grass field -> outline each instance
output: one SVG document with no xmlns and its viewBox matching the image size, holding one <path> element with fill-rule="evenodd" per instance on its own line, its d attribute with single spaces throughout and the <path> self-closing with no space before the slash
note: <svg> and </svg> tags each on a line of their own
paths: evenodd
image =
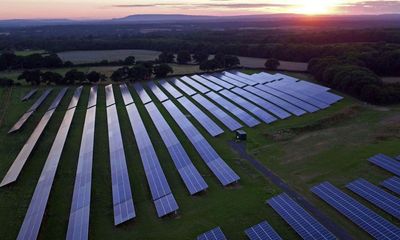
<svg viewBox="0 0 400 240">
<path fill-rule="evenodd" d="M 115 92 L 127 161 L 137 215 L 136 219 L 116 228 L 113 224 L 110 169 L 108 155 L 108 145 L 104 89 L 100 87 L 97 108 L 90 230 L 90 239 L 194 239 L 196 235 L 217 226 L 221 226 L 229 239 L 245 239 L 244 229 L 265 219 L 269 221 L 284 239 L 299 239 L 292 229 L 269 207 L 265 204 L 265 200 L 281 192 L 244 160 L 239 158 L 227 143 L 235 137 L 226 129 L 224 134 L 216 138 L 211 138 L 196 122 L 192 121 L 215 148 L 222 157 L 241 177 L 239 186 L 223 188 L 207 168 L 183 133 L 161 105 L 156 104 L 181 141 L 195 165 L 204 177 L 209 186 L 208 192 L 195 197 L 189 196 L 164 146 L 143 105 L 137 104 L 172 190 L 180 207 L 178 216 L 158 220 L 151 200 L 143 169 L 125 108 L 119 91 Z M 370 239 L 367 235 L 308 191 L 309 187 L 322 181 L 329 180 L 341 188 L 348 182 L 362 176 L 376 184 L 391 175 L 368 163 L 366 159 L 373 154 L 380 152 L 392 155 L 400 155 L 400 106 L 382 107 L 369 106 L 348 97 L 343 101 L 326 110 L 300 117 L 293 117 L 267 126 L 263 124 L 253 129 L 246 128 L 248 135 L 247 147 L 248 151 L 326 213 L 336 222 L 345 228 L 357 239 Z M 26 212 L 30 199 L 51 145 L 73 92 L 71 88 L 50 122 L 17 182 L 11 186 L 0 189 L 0 239 L 15 239 Z M 39 238 L 44 239 L 60 239 L 65 238 L 81 136 L 89 90 L 85 87 L 74 118 L 63 153 L 52 190 Z M 21 131 L 13 135 L 7 135 L 7 131 L 34 100 L 22 103 L 19 98 L 29 90 L 24 87 L 13 87 L 11 100 L 4 116 L 5 121 L 0 127 L 0 176 L 4 176 L 13 160 L 56 94 L 54 91 L 51 96 Z M 357 197 L 356 198 L 399 226 L 400 222 Z M 12 89 L 1 89 L 0 94 L 1 98 Z M 131 89 L 135 102 L 140 103 L 138 96 Z"/>
</svg>

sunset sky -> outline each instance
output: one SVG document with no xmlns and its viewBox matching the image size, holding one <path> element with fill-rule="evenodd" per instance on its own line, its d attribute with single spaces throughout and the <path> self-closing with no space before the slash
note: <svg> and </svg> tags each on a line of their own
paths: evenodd
<svg viewBox="0 0 400 240">
<path fill-rule="evenodd" d="M 133 14 L 180 14 L 203 15 L 236 15 L 257 14 L 280 13 L 299 13 L 312 15 L 317 14 L 377 14 L 400 13 L 400 1 L 371 1 L 349 0 L 255 0 L 249 1 L 227 0 L 190 0 L 186 1 L 176 0 L 139 0 L 135 1 L 129 0 L 0 0 L 0 19 L 55 18 L 86 19 L 104 19 L 122 17 Z"/>
</svg>

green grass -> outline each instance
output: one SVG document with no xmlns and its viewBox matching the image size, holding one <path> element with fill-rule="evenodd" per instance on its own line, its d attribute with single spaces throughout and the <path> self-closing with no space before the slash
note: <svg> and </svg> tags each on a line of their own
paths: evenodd
<svg viewBox="0 0 400 240">
<path fill-rule="evenodd" d="M 113 219 L 110 166 L 108 156 L 108 143 L 104 88 L 99 88 L 96 123 L 90 230 L 90 239 L 193 239 L 196 235 L 219 225 L 230 239 L 245 239 L 244 229 L 263 220 L 268 220 L 284 239 L 297 239 L 296 234 L 272 209 L 265 204 L 265 200 L 281 192 L 244 160 L 240 159 L 229 147 L 227 142 L 233 139 L 233 134 L 228 132 L 216 138 L 211 138 L 197 122 L 192 121 L 222 157 L 241 177 L 240 184 L 235 187 L 223 188 L 209 170 L 187 138 L 160 103 L 155 103 L 180 140 L 197 168 L 204 177 L 209 187 L 205 193 L 194 197 L 189 196 L 161 139 L 146 110 L 133 89 L 131 91 L 154 146 L 169 183 L 180 207 L 178 216 L 158 219 L 153 205 L 137 147 L 123 101 L 117 86 L 114 86 L 118 112 L 137 216 L 135 220 L 118 227 L 113 227 Z M 350 98 L 346 99 L 326 110 L 300 117 L 294 117 L 269 125 L 262 124 L 253 129 L 245 128 L 248 133 L 247 147 L 248 151 L 316 205 L 336 222 L 348 230 L 357 239 L 369 239 L 369 237 L 346 219 L 309 192 L 310 187 L 320 182 L 328 180 L 341 188 L 350 181 L 363 176 L 375 184 L 391 175 L 368 163 L 366 158 L 374 154 L 380 152 L 392 155 L 399 154 L 399 132 L 400 106 L 381 108 L 364 105 Z M 11 186 L 0 189 L 0 239 L 15 239 L 25 214 L 45 160 L 72 95 L 74 89 L 70 89 L 50 122 L 17 182 Z M 85 87 L 74 118 L 60 162 L 46 211 L 40 234 L 40 239 L 63 239 L 66 233 L 81 137 L 86 110 L 89 88 Z M 33 100 L 21 103 L 20 98 L 29 88 L 13 87 L 12 98 L 5 115 L 5 120 L 0 129 L 0 176 L 4 176 L 12 162 L 58 91 L 58 87 L 33 116 L 19 133 L 8 136 L 7 131 L 40 94 L 36 94 Z M 361 201 L 369 207 L 399 226 L 399 222 L 368 203 Z M 10 90 L 3 88 L 0 92 L 0 97 Z M 185 112 L 178 102 L 174 101 L 181 110 Z"/>
<path fill-rule="evenodd" d="M 22 51 L 15 51 L 15 54 L 18 56 L 26 56 L 34 54 L 42 54 L 47 52 L 44 50 L 24 50 Z"/>
</svg>

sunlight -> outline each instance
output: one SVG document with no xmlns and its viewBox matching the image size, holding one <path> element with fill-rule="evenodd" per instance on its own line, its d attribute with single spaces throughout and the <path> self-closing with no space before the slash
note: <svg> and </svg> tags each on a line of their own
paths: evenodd
<svg viewBox="0 0 400 240">
<path fill-rule="evenodd" d="M 338 0 L 326 0 L 322 1 L 316 0 L 300 0 L 298 4 L 298 6 L 293 9 L 293 12 L 301 14 L 311 15 L 315 15 L 326 14 L 334 13 L 335 9 L 335 7 L 341 2 Z"/>
</svg>

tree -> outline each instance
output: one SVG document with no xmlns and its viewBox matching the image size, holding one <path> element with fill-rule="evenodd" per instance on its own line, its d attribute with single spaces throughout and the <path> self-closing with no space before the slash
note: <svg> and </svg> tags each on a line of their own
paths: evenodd
<svg viewBox="0 0 400 240">
<path fill-rule="evenodd" d="M 2 87 L 11 86 L 15 83 L 14 82 L 12 79 L 4 78 L 0 78 L 0 86 Z"/>
<path fill-rule="evenodd" d="M 17 68 L 14 66 L 18 65 L 18 63 L 19 61 L 17 56 L 13 53 L 9 52 L 6 52 L 0 55 L 0 70 L 4 70 L 13 68 Z"/>
<path fill-rule="evenodd" d="M 216 60 L 214 59 L 210 60 L 202 61 L 204 62 L 200 63 L 199 69 L 200 67 L 200 70 L 207 71 L 213 71 L 217 69 L 218 69 L 218 64 Z"/>
<path fill-rule="evenodd" d="M 76 81 L 80 83 L 86 81 L 86 76 L 84 72 L 79 71 L 75 69 L 73 69 L 69 71 L 65 74 L 65 80 L 67 84 L 74 84 L 75 82 Z"/>
<path fill-rule="evenodd" d="M 44 73 L 43 72 L 41 76 L 42 78 L 42 82 L 49 84 L 49 83 L 53 83 L 58 85 L 63 84 L 67 83 L 66 82 L 62 75 L 61 75 L 58 73 L 48 71 Z"/>
<path fill-rule="evenodd" d="M 31 83 L 33 85 L 40 85 L 41 79 L 41 71 L 39 70 L 35 70 L 31 71 L 24 71 L 18 78 L 19 80 L 24 79 L 27 83 Z"/>
<path fill-rule="evenodd" d="M 134 56 L 127 56 L 129 57 L 125 58 L 124 63 L 124 65 L 129 65 L 127 66 L 134 65 L 136 61 L 136 60 Z"/>
<path fill-rule="evenodd" d="M 192 60 L 192 59 L 191 55 L 189 51 L 179 51 L 177 55 L 177 62 L 180 64 L 186 64 Z"/>
<path fill-rule="evenodd" d="M 158 62 L 163 63 L 173 63 L 175 59 L 175 57 L 173 53 L 169 52 L 162 52 L 158 57 Z"/>
<path fill-rule="evenodd" d="M 116 82 L 123 81 L 127 80 L 130 76 L 130 71 L 129 67 L 123 67 L 114 71 L 111 76 L 110 75 L 111 80 Z"/>
<path fill-rule="evenodd" d="M 159 64 L 161 65 L 156 65 L 153 70 L 155 75 L 157 78 L 161 78 L 166 77 L 169 73 L 173 73 L 173 69 L 167 64 Z"/>
<path fill-rule="evenodd" d="M 224 67 L 226 68 L 230 68 L 235 67 L 239 65 L 240 65 L 240 61 L 238 57 L 236 56 L 230 55 L 226 55 L 224 58 L 224 63 L 225 61 Z"/>
<path fill-rule="evenodd" d="M 196 63 L 201 63 L 207 60 L 208 60 L 209 56 L 209 54 L 205 51 L 198 51 L 194 53 L 193 58 Z"/>
<path fill-rule="evenodd" d="M 63 66 L 63 62 L 62 61 L 58 56 L 59 55 L 54 54 L 50 54 L 44 57 L 43 58 L 42 67 L 53 68 L 61 67 Z"/>
<path fill-rule="evenodd" d="M 144 62 L 137 64 L 130 69 L 130 71 L 129 75 L 131 79 L 136 81 L 139 80 L 146 80 L 150 78 L 151 78 L 153 71 L 153 64 L 148 62 Z"/>
<path fill-rule="evenodd" d="M 95 83 L 99 82 L 101 77 L 100 73 L 99 73 L 95 71 L 92 71 L 86 75 L 86 78 L 90 81 L 88 82 Z"/>
<path fill-rule="evenodd" d="M 264 65 L 267 70 L 277 70 L 277 69 L 280 65 L 280 64 L 279 60 L 278 60 L 274 58 L 269 58 L 271 59 L 267 59 Z"/>
</svg>

